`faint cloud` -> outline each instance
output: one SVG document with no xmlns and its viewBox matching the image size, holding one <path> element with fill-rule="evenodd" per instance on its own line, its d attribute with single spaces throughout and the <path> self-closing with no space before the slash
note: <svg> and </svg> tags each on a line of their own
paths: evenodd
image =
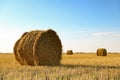
<svg viewBox="0 0 120 80">
<path fill-rule="evenodd" d="M 114 37 L 120 37 L 120 33 L 114 32 L 95 32 L 97 33 L 92 33 L 93 36 L 108 36 L 111 37 L 109 36 Z"/>
<path fill-rule="evenodd" d="M 110 32 L 95 32 L 97 33 L 92 33 L 93 36 L 108 36 L 114 33 Z"/>
</svg>

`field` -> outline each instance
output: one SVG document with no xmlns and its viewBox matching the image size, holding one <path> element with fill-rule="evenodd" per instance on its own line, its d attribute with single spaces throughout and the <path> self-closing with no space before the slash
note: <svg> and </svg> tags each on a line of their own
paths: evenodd
<svg viewBox="0 0 120 80">
<path fill-rule="evenodd" d="M 16 62 L 13 54 L 0 54 L 0 80 L 120 80 L 120 54 L 107 54 L 109 55 L 105 57 L 103 56 L 96 56 L 96 54 L 91 54 L 85 53 L 83 54 L 79 54 L 69 55 L 63 54 L 62 56 L 61 65 L 57 66 L 22 66 L 17 63 L 19 62 Z"/>
</svg>

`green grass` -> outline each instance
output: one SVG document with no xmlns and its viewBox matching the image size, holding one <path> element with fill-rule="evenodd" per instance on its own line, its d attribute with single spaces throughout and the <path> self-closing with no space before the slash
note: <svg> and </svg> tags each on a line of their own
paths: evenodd
<svg viewBox="0 0 120 80">
<path fill-rule="evenodd" d="M 104 57 L 103 56 L 97 57 L 96 54 L 79 54 L 69 55 L 63 54 L 62 57 L 61 65 L 57 66 L 22 66 L 17 63 L 19 62 L 16 62 L 13 54 L 0 54 L 0 80 L 120 80 L 120 54 L 109 54 L 108 56 Z"/>
</svg>

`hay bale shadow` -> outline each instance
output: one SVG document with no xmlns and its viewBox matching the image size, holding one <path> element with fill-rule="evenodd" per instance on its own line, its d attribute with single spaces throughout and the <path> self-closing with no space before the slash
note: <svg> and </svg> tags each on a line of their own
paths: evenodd
<svg viewBox="0 0 120 80">
<path fill-rule="evenodd" d="M 85 68 L 90 68 L 103 69 L 120 69 L 120 66 L 110 66 L 98 65 L 93 66 L 95 65 L 76 65 L 66 64 L 62 64 L 59 66 L 63 67 L 72 68 L 80 68 L 78 67 Z"/>
</svg>

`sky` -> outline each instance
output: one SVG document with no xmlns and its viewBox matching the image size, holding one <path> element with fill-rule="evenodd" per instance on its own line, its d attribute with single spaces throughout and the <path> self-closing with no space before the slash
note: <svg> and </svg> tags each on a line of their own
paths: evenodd
<svg viewBox="0 0 120 80">
<path fill-rule="evenodd" d="M 120 0 L 0 0 L 0 52 L 5 52 L 3 53 L 9 52 L 13 53 L 13 48 L 15 43 L 20 37 L 24 32 L 38 29 L 41 30 L 52 29 L 56 31 L 60 38 L 62 43 L 63 48 L 63 52 L 65 52 L 70 49 L 74 51 L 75 52 L 95 52 L 99 48 L 106 48 L 108 52 L 120 52 Z"/>
</svg>

